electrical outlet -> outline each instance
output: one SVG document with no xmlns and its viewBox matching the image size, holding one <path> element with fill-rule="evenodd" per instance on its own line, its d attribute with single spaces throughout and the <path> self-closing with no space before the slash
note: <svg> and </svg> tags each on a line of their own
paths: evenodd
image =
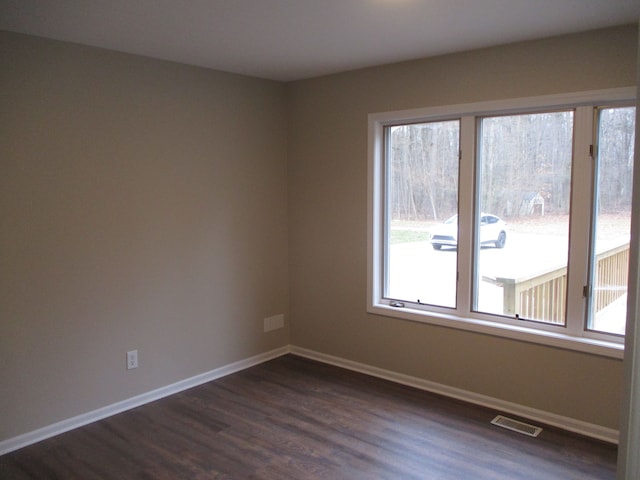
<svg viewBox="0 0 640 480">
<path fill-rule="evenodd" d="M 127 370 L 134 369 L 138 367 L 138 352 L 137 350 L 127 351 Z"/>
<path fill-rule="evenodd" d="M 274 330 L 279 329 L 284 327 L 284 314 L 280 314 L 271 317 L 265 318 L 263 322 L 264 332 L 268 332 Z"/>
</svg>

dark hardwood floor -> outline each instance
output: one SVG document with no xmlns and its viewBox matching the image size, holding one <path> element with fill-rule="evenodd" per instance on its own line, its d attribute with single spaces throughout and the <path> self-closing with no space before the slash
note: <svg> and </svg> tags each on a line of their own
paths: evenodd
<svg viewBox="0 0 640 480">
<path fill-rule="evenodd" d="M 489 425 L 496 412 L 291 355 L 287 355 L 266 363 L 58 436 L 0 457 L 0 478 L 5 479 L 282 479 L 425 479 L 583 480 L 615 478 L 616 447 L 548 428 L 537 439 Z"/>
</svg>

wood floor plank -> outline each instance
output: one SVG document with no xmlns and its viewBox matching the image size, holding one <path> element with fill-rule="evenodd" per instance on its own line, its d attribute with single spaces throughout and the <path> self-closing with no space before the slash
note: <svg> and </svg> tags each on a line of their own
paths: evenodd
<svg viewBox="0 0 640 480">
<path fill-rule="evenodd" d="M 606 480 L 615 478 L 616 447 L 547 427 L 536 439 L 493 426 L 490 422 L 497 412 L 292 355 L 288 355 L 44 441 L 0 457 L 0 478 L 10 480 L 47 479 L 157 479 L 422 479 L 455 480 L 469 478 L 476 480 Z"/>
</svg>

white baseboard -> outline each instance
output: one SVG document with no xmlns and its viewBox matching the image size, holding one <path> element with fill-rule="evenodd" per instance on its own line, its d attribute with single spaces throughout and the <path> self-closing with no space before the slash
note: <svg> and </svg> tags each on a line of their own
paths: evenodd
<svg viewBox="0 0 640 480">
<path fill-rule="evenodd" d="M 620 432 L 616 430 L 494 398 L 441 384 L 329 355 L 299 347 L 289 345 L 233 363 L 122 401 L 56 423 L 0 442 L 0 456 L 54 436 L 191 388 L 268 361 L 288 353 L 402 384 L 511 414 L 617 445 Z"/>
<path fill-rule="evenodd" d="M 223 366 L 140 395 L 91 411 L 15 437 L 0 442 L 0 455 L 8 453 L 54 436 L 154 401 L 248 368 L 286 354 L 290 352 L 290 346 L 280 348 Z"/>
<path fill-rule="evenodd" d="M 406 375 L 310 350 L 291 345 L 290 352 L 296 355 L 398 383 L 496 410 L 501 412 L 508 413 L 551 426 L 617 445 L 620 433 L 616 430 L 544 411 L 464 390 Z"/>
</svg>

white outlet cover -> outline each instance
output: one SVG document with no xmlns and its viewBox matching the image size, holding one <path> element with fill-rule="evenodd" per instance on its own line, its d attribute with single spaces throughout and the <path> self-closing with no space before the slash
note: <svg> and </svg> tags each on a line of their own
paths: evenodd
<svg viewBox="0 0 640 480">
<path fill-rule="evenodd" d="M 138 352 L 137 350 L 127 351 L 127 368 L 128 370 L 133 369 L 138 367 Z"/>
</svg>

